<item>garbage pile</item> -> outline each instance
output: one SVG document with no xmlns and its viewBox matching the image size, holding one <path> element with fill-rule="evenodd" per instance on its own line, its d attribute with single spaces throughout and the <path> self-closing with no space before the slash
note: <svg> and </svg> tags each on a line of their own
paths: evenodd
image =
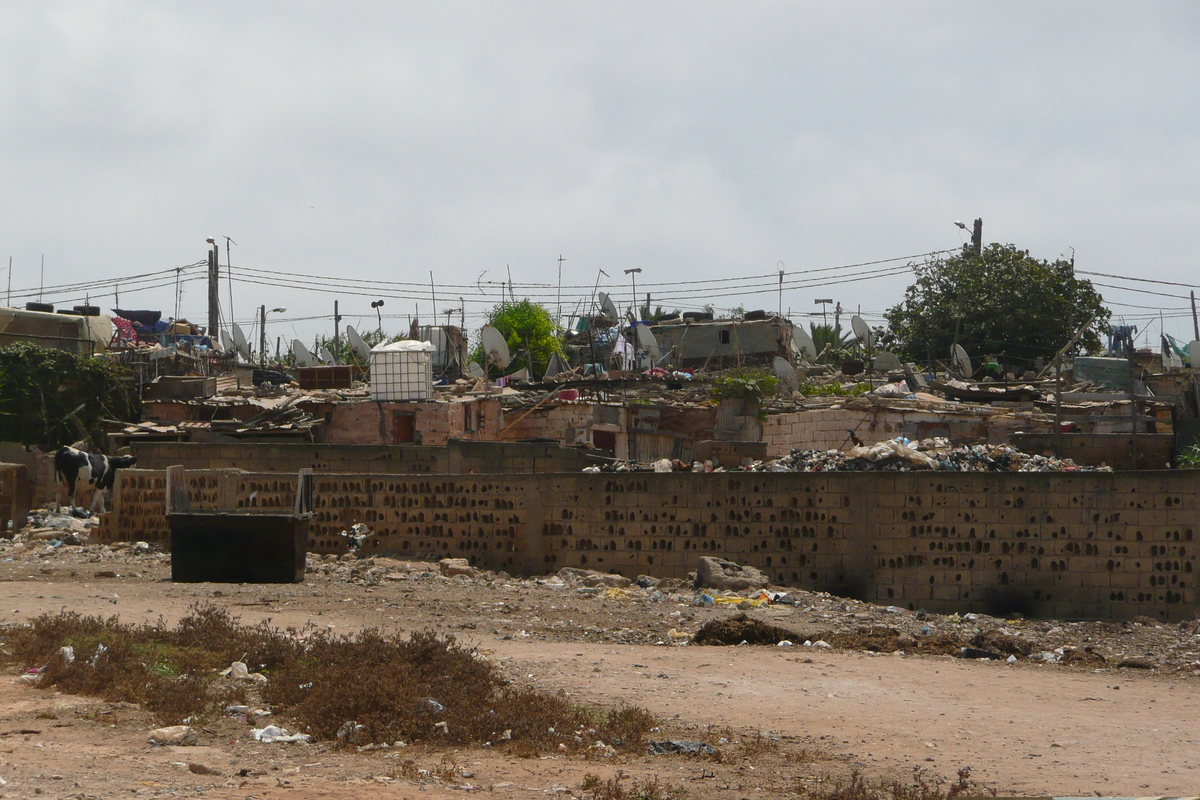
<svg viewBox="0 0 1200 800">
<path fill-rule="evenodd" d="M 844 452 L 837 450 L 798 450 L 778 460 L 753 463 L 744 468 L 749 471 L 766 472 L 881 471 L 901 471 L 928 470 L 954 472 L 1047 472 L 1112 471 L 1110 466 L 1097 467 L 1078 465 L 1070 459 L 1029 454 L 1007 444 L 954 446 L 947 439 L 939 437 L 914 442 L 902 437 L 869 445 L 861 445 Z"/>
</svg>

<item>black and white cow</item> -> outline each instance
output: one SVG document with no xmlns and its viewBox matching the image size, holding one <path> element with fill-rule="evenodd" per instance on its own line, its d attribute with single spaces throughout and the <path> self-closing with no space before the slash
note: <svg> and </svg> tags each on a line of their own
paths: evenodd
<svg viewBox="0 0 1200 800">
<path fill-rule="evenodd" d="M 112 489 L 114 485 L 115 472 L 118 468 L 134 466 L 137 457 L 129 456 L 108 457 L 101 454 L 88 453 L 74 448 L 65 446 L 56 452 L 54 460 L 55 479 L 60 493 L 62 488 L 66 488 L 71 510 L 75 508 L 76 491 L 84 485 L 95 487 L 91 507 L 93 513 L 104 513 L 104 491 Z"/>
</svg>

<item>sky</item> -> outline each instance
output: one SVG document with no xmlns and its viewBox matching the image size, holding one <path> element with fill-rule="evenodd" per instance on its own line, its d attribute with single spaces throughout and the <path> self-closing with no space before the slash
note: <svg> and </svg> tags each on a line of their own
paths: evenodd
<svg viewBox="0 0 1200 800">
<path fill-rule="evenodd" d="M 381 298 L 384 329 L 407 331 L 410 316 L 477 326 L 506 289 L 568 315 L 588 306 L 597 286 L 625 306 L 633 288 L 668 309 L 779 309 L 804 323 L 826 297 L 878 324 L 912 279 L 905 266 L 931 252 L 958 249 L 969 237 L 953 224 L 983 218 L 984 241 L 1014 243 L 1039 258 L 1075 257 L 1078 270 L 1118 277 L 1093 277 L 1118 321 L 1139 325 L 1138 343 L 1157 347 L 1160 308 L 1167 332 L 1185 341 L 1193 338 L 1187 286 L 1146 283 L 1146 279 L 1200 286 L 1195 222 L 1200 214 L 1200 4 L 1182 2 L 603 2 L 180 2 L 9 0 L 0 5 L 0 259 L 16 305 L 39 298 L 56 303 L 159 309 L 204 325 L 208 314 L 204 267 L 210 235 L 220 244 L 222 314 L 250 331 L 258 306 L 267 306 L 269 337 L 332 335 L 334 300 L 346 321 L 367 330 L 379 324 L 370 303 Z"/>
</svg>

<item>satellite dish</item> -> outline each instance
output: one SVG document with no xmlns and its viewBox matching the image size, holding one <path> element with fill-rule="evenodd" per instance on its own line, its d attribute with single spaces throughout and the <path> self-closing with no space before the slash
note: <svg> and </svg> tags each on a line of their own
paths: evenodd
<svg viewBox="0 0 1200 800">
<path fill-rule="evenodd" d="M 648 354 L 652 360 L 657 362 L 661 356 L 661 352 L 656 338 L 647 325 L 638 324 L 635 329 L 639 344 Z"/>
<path fill-rule="evenodd" d="M 347 339 L 354 353 L 365 362 L 369 362 L 369 357 L 370 349 L 358 333 L 353 326 L 347 325 L 346 329 Z"/>
<path fill-rule="evenodd" d="M 604 314 L 614 321 L 619 320 L 620 316 L 615 305 L 609 296 L 605 292 L 600 292 L 599 296 L 601 308 Z"/>
<path fill-rule="evenodd" d="M 881 351 L 875 358 L 873 362 L 873 366 L 876 371 L 885 372 L 902 369 L 902 365 L 898 358 L 892 353 L 888 351 Z"/>
<path fill-rule="evenodd" d="M 865 348 L 870 349 L 873 344 L 873 335 L 867 323 L 858 315 L 854 315 L 851 320 L 852 329 L 856 336 L 859 342 L 861 342 Z"/>
<path fill-rule="evenodd" d="M 973 373 L 972 364 L 964 348 L 958 344 L 954 344 L 951 350 L 951 357 L 952 365 L 965 377 L 970 377 Z"/>
<path fill-rule="evenodd" d="M 328 349 L 328 348 L 324 346 L 320 348 L 319 355 L 322 362 L 328 364 L 336 364 L 336 359 Z"/>
<path fill-rule="evenodd" d="M 481 342 L 487 362 L 495 365 L 502 369 L 506 368 L 510 363 L 511 357 L 507 344 L 502 334 L 494 326 L 486 325 L 481 330 Z"/>
<path fill-rule="evenodd" d="M 817 356 L 817 350 L 814 342 L 809 333 L 802 328 L 795 328 L 793 336 L 795 341 L 799 344 L 802 351 L 808 359 L 815 359 Z"/>
<path fill-rule="evenodd" d="M 232 331 L 233 341 L 237 351 L 247 362 L 251 360 L 250 352 L 247 341 L 239 325 L 236 322 L 232 324 Z"/>
<path fill-rule="evenodd" d="M 468 365 L 468 373 L 473 377 L 478 379 L 485 377 L 485 373 L 482 367 L 476 361 L 471 361 Z"/>
<path fill-rule="evenodd" d="M 316 365 L 316 360 L 299 339 L 294 339 L 292 345 L 292 352 L 298 367 L 310 367 Z"/>
<path fill-rule="evenodd" d="M 773 363 L 773 370 L 775 374 L 791 392 L 799 391 L 799 381 L 795 371 L 789 363 L 781 357 L 775 356 Z"/>
<path fill-rule="evenodd" d="M 222 329 L 219 332 L 219 337 L 222 348 L 226 353 L 232 353 L 235 348 L 235 346 L 232 339 L 226 331 Z"/>
</svg>

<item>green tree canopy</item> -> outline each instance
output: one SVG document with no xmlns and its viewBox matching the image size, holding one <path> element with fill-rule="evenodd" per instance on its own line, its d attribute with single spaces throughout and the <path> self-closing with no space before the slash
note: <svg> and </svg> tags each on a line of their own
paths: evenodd
<svg viewBox="0 0 1200 800">
<path fill-rule="evenodd" d="M 90 437 L 93 446 L 103 446 L 103 418 L 126 422 L 139 420 L 141 407 L 134 386 L 126 370 L 105 358 L 78 355 L 25 343 L 0 347 L 0 440 L 55 447 Z"/>
<path fill-rule="evenodd" d="M 1096 319 L 1072 350 L 1072 354 L 1092 352 L 1099 347 L 1110 313 L 1090 281 L 1076 278 L 1072 263 L 1061 259 L 1051 262 L 1036 259 L 1014 245 L 993 243 L 979 255 L 968 253 L 933 259 L 915 267 L 917 279 L 906 291 L 904 301 L 886 313 L 890 329 L 885 343 L 904 359 L 926 363 L 930 358 L 947 361 L 952 344 L 961 344 L 972 358 L 994 355 L 1007 365 L 1019 369 L 1030 367 L 1036 358 L 1050 359 L 1090 318 Z"/>
<path fill-rule="evenodd" d="M 549 311 L 544 307 L 527 299 L 516 302 L 504 302 L 497 305 L 488 313 L 488 323 L 496 328 L 504 337 L 513 358 L 506 371 L 510 372 L 529 366 L 525 353 L 532 355 L 531 377 L 540 377 L 547 367 L 552 353 L 560 350 L 557 327 Z M 484 365 L 484 356 L 481 345 L 477 345 L 472 352 L 472 359 Z"/>
</svg>

